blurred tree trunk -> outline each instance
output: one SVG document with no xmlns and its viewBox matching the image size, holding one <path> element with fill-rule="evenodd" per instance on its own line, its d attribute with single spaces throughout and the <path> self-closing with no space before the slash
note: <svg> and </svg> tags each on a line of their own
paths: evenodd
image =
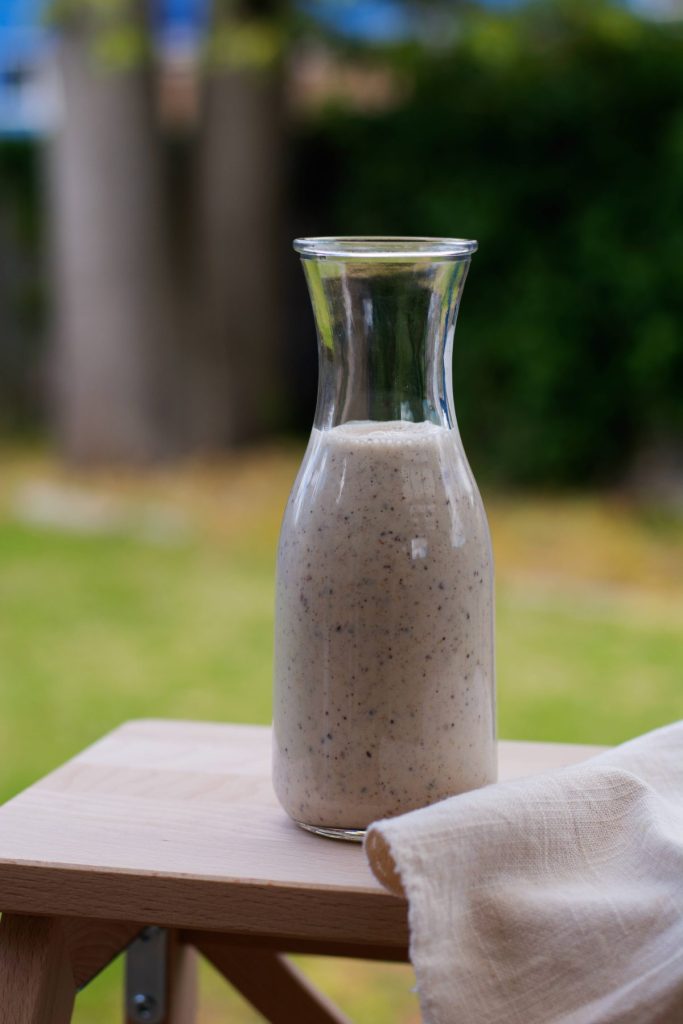
<svg viewBox="0 0 683 1024">
<path fill-rule="evenodd" d="M 194 445 L 205 447 L 224 446 L 250 440 L 272 425 L 278 411 L 281 304 L 279 295 L 283 158 L 282 73 L 272 36 L 274 4 L 253 2 L 242 7 L 242 20 L 215 24 L 202 83 L 201 120 L 198 143 L 196 181 L 195 258 L 196 282 L 192 361 L 187 380 L 189 428 Z"/>
<path fill-rule="evenodd" d="M 255 437 L 272 424 L 277 413 L 280 327 L 279 270 L 283 129 L 279 44 L 272 0 L 250 0 L 224 21 L 218 8 L 204 73 L 192 187 L 188 252 L 178 252 L 172 261 L 162 144 L 155 114 L 153 74 L 143 49 L 129 60 L 121 43 L 144 35 L 145 0 L 128 0 L 125 32 L 110 36 L 86 14 L 62 26 L 59 59 L 63 101 L 62 123 L 49 149 L 53 286 L 56 328 L 54 351 L 54 412 L 58 435 L 66 456 L 76 460 L 140 462 L 189 450 L 223 448 Z"/>
<path fill-rule="evenodd" d="M 63 106 L 61 123 L 48 152 L 52 237 L 52 274 L 56 327 L 54 358 L 54 417 L 65 456 L 75 460 L 140 462 L 164 455 L 177 447 L 176 405 L 169 331 L 169 290 L 167 285 L 161 154 L 154 114 L 153 82 L 146 57 L 114 50 L 117 67 L 107 60 L 106 36 L 98 35 L 98 27 L 79 18 L 78 23 L 63 26 L 58 56 Z M 145 27 L 139 7 L 133 24 L 117 40 L 144 41 Z"/>
</svg>

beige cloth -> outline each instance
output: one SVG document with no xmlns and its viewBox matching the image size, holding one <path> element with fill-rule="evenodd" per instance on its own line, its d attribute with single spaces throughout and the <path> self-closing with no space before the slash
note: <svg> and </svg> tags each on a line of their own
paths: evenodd
<svg viewBox="0 0 683 1024">
<path fill-rule="evenodd" d="M 539 776 L 489 786 L 372 826 L 387 840 L 409 901 L 411 948 L 424 1024 L 683 1024 L 683 721 L 658 730 L 577 765 Z"/>
</svg>

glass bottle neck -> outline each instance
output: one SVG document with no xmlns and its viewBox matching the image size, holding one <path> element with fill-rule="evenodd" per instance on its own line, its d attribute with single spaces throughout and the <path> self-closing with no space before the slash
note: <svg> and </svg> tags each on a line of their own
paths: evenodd
<svg viewBox="0 0 683 1024">
<path fill-rule="evenodd" d="M 430 421 L 446 427 L 455 427 L 452 387 L 452 345 L 459 302 L 470 261 L 468 256 L 456 259 L 365 259 L 361 257 L 339 259 L 304 256 L 303 262 L 316 322 L 319 350 L 319 379 L 315 426 L 323 430 L 349 421 Z"/>
</svg>

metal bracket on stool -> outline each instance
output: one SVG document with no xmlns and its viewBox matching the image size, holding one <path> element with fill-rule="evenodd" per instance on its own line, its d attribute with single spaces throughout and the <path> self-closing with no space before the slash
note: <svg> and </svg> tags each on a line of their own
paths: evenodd
<svg viewBox="0 0 683 1024">
<path fill-rule="evenodd" d="M 166 1013 L 166 998 L 167 982 L 166 971 L 168 932 L 164 929 L 153 925 L 144 929 L 128 948 L 126 957 L 125 996 L 126 1011 L 130 1020 L 147 1024 L 163 1024 Z"/>
</svg>

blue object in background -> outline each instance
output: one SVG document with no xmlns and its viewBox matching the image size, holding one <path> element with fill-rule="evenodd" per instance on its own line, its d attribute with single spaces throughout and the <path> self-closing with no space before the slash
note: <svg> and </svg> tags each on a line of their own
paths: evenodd
<svg viewBox="0 0 683 1024">
<path fill-rule="evenodd" d="M 299 7 L 307 15 L 329 30 L 350 38 L 380 42 L 395 42 L 412 37 L 415 28 L 413 13 L 403 4 L 395 0 L 360 0 L 356 3 L 351 0 L 300 0 Z"/>
<path fill-rule="evenodd" d="M 47 33 L 43 24 L 43 14 L 46 0 L 2 0 L 0 7 L 0 68 L 17 61 L 34 59 L 36 54 L 45 44 Z"/>
<path fill-rule="evenodd" d="M 156 35 L 158 44 L 162 50 L 172 52 L 193 50 L 197 47 L 208 23 L 211 0 L 152 0 Z"/>
<path fill-rule="evenodd" d="M 53 122 L 56 105 L 55 84 L 47 71 L 47 60 L 52 40 L 52 34 L 44 19 L 49 0 L 0 0 L 0 136 L 15 137 L 38 135 L 47 131 Z M 207 22 L 211 0 L 151 0 L 157 43 L 163 53 L 193 52 L 198 45 Z"/>
<path fill-rule="evenodd" d="M 44 133 L 53 119 L 55 106 L 54 85 L 45 74 L 46 58 L 51 42 L 51 34 L 44 21 L 44 12 L 50 0 L 0 0 L 0 136 Z M 401 0 L 292 0 L 299 10 L 324 28 L 346 38 L 378 43 L 390 43 L 413 38 L 437 44 L 448 40 L 453 23 L 456 4 L 449 12 L 447 4 L 435 5 L 432 10 Z M 212 0 L 151 0 L 157 46 L 165 54 L 191 54 L 196 51 L 207 24 Z M 626 5 L 644 17 L 681 17 L 681 11 L 674 0 L 622 0 Z M 522 6 L 525 0 L 478 0 L 484 6 L 501 10 Z"/>
<path fill-rule="evenodd" d="M 51 89 L 45 79 L 43 72 L 47 50 L 49 46 L 49 33 L 43 21 L 45 0 L 2 0 L 0 7 L 0 135 L 11 136 L 31 135 L 44 130 L 49 119 Z"/>
</svg>

